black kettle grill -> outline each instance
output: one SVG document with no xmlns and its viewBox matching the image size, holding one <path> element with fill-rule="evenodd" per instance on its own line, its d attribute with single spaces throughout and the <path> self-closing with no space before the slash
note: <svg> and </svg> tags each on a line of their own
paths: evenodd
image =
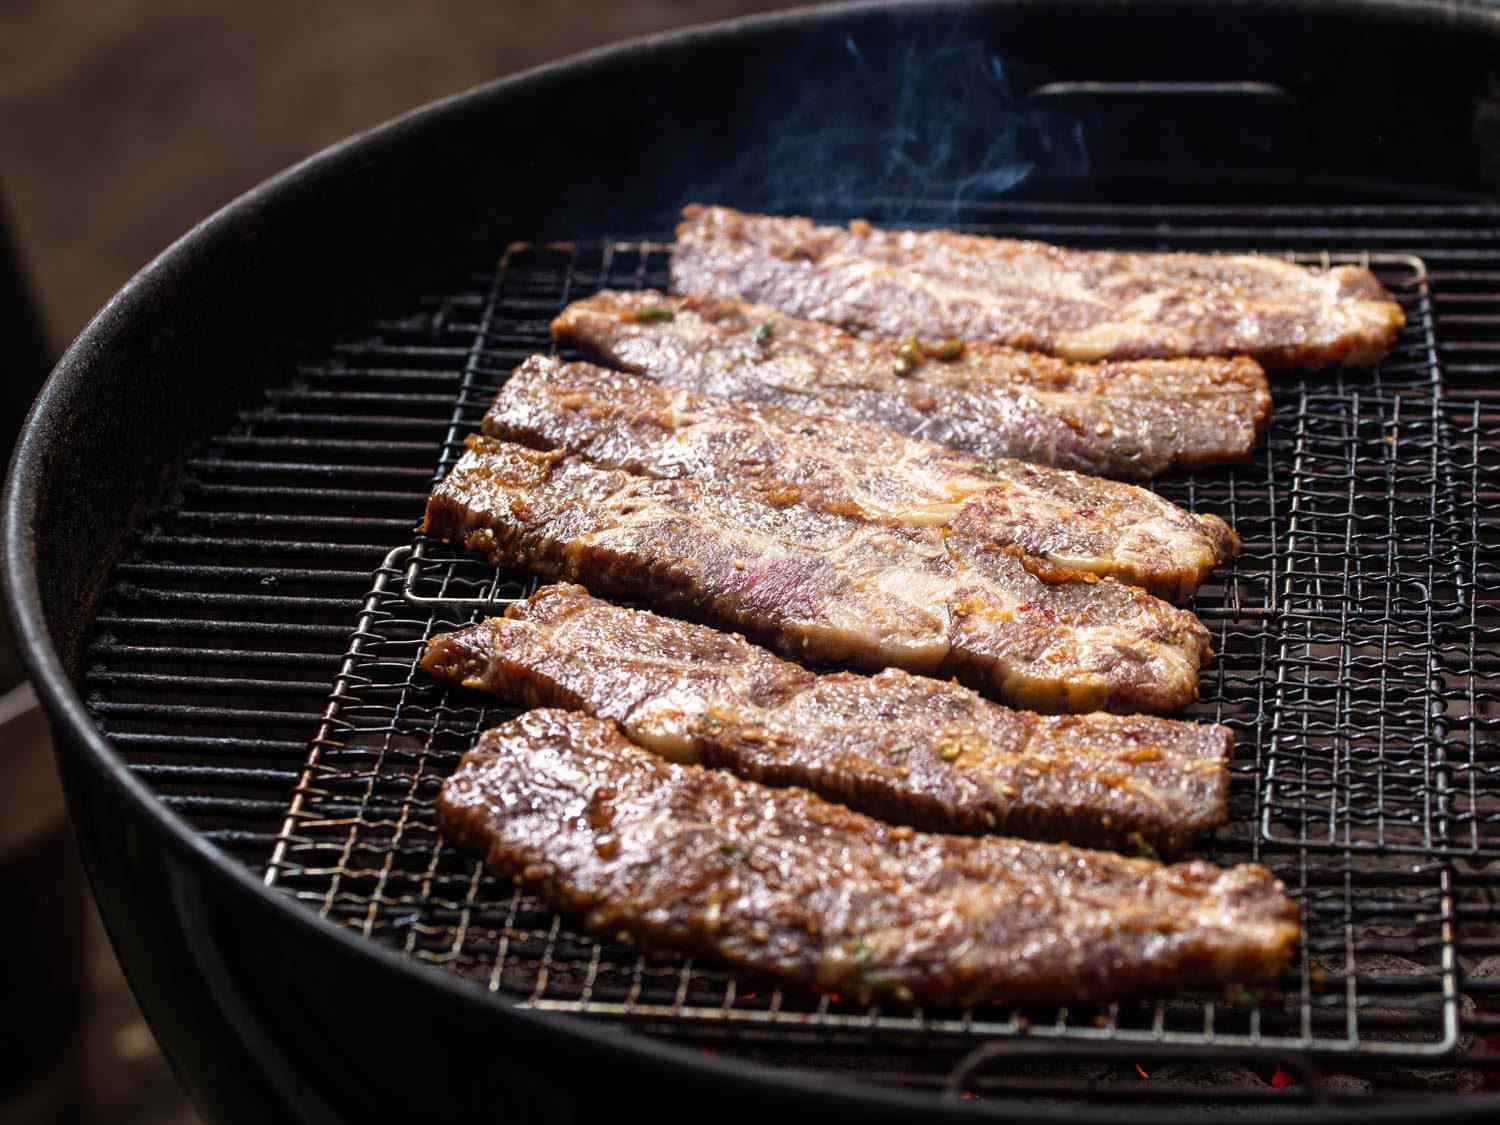
<svg viewBox="0 0 1500 1125">
<path fill-rule="evenodd" d="M 581 1119 L 630 1108 L 660 1116 L 1205 1120 L 1243 1112 L 1304 1120 L 1492 1118 L 1500 1025 L 1500 568 L 1500 17 L 1488 4 L 1415 2 L 1062 4 L 994 1 L 815 8 L 644 39 L 513 77 L 428 107 L 320 154 L 239 199 L 183 237 L 121 290 L 69 349 L 34 406 L 13 460 L 5 509 L 6 590 L 34 681 L 54 724 L 76 832 L 110 933 L 147 1017 L 203 1113 L 212 1120 Z M 1196 600 L 1220 654 L 1191 713 L 1235 728 L 1231 821 L 1200 848 L 1212 860 L 1266 862 L 1297 897 L 1307 936 L 1287 977 L 1255 996 L 1184 994 L 1075 1009 L 929 1011 L 804 994 L 595 938 L 439 842 L 431 797 L 473 735 L 507 713 L 439 690 L 412 668 L 422 642 L 529 585 L 414 535 L 425 497 L 515 362 L 550 345 L 546 324 L 565 302 L 604 286 L 663 285 L 676 208 L 695 198 L 820 217 L 974 229 L 1082 246 L 1257 251 L 1370 265 L 1404 306 L 1410 326 L 1379 370 L 1277 376 L 1274 428 L 1251 464 L 1159 481 L 1170 499 L 1230 519 L 1246 549 Z"/>
</svg>

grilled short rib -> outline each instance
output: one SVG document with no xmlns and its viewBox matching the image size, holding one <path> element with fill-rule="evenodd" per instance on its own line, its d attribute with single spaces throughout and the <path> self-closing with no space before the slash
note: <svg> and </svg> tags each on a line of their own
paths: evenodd
<svg viewBox="0 0 1500 1125">
<path fill-rule="evenodd" d="M 985 342 L 864 339 L 826 325 L 730 298 L 667 295 L 651 291 L 606 291 L 570 304 L 552 323 L 554 338 L 581 347 L 616 366 L 670 385 L 741 401 L 775 404 L 813 415 L 874 423 L 984 458 L 1008 458 L 1124 480 L 1146 480 L 1174 468 L 1195 468 L 1247 460 L 1269 418 L 1271 399 L 1264 371 L 1249 357 L 1123 361 L 1083 364 Z"/>
<path fill-rule="evenodd" d="M 1403 311 L 1369 270 L 1351 266 L 1316 270 L 1267 256 L 1077 251 L 1045 244 L 936 231 L 882 230 L 860 220 L 843 227 L 817 225 L 807 219 L 745 214 L 724 207 L 685 207 L 670 265 L 673 291 L 744 299 L 872 337 L 984 340 L 1082 361 L 1246 354 L 1271 369 L 1375 365 L 1385 356 L 1404 323 Z"/>
<path fill-rule="evenodd" d="M 872 424 L 810 417 L 779 406 L 747 404 L 659 385 L 640 376 L 536 355 L 517 367 L 482 421 L 485 434 L 541 449 L 561 449 L 603 466 L 654 477 L 715 481 L 741 488 L 777 506 L 805 505 L 860 521 L 942 530 L 954 552 L 1015 546 L 1065 579 L 1074 571 L 1117 577 L 1172 600 L 1186 600 L 1215 565 L 1235 555 L 1239 544 L 1231 528 L 1215 515 L 1195 515 L 1139 487 L 1011 460 L 982 460 Z"/>
<path fill-rule="evenodd" d="M 818 675 L 729 633 L 603 602 L 576 585 L 554 585 L 507 609 L 504 615 L 431 639 L 420 664 L 437 679 L 494 694 L 508 703 L 530 707 L 565 707 L 615 721 L 631 740 L 673 760 L 722 767 L 764 784 L 802 786 L 883 819 L 935 831 L 1006 834 L 1128 850 L 1148 845 L 1163 854 L 1180 854 L 1200 831 L 1224 823 L 1232 736 L 1226 727 L 1135 715 L 1042 716 L 1001 707 L 956 684 L 889 669 L 873 677 L 847 673 Z"/>
<path fill-rule="evenodd" d="M 931 835 L 882 823 L 799 789 L 769 788 L 722 771 L 672 763 L 630 743 L 611 722 L 567 711 L 539 710 L 485 733 L 440 792 L 438 822 L 452 844 L 481 853 L 493 870 L 519 879 L 598 934 L 627 934 L 645 946 L 677 951 L 855 998 L 933 1003 L 1098 1001 L 1172 987 L 1274 979 L 1290 958 L 1299 934 L 1295 910 L 1280 884 L 1260 865 L 1219 868 L 1199 860 L 1170 866 L 1056 845 L 987 837 Z"/>
<path fill-rule="evenodd" d="M 778 504 L 745 490 L 710 481 L 654 478 L 599 467 L 561 451 L 543 452 L 475 434 L 464 456 L 430 497 L 423 528 L 428 534 L 484 552 L 491 561 L 585 584 L 603 594 L 648 601 L 659 607 L 747 633 L 793 659 L 844 661 L 873 671 L 892 666 L 924 674 L 952 675 L 1013 705 L 1048 711 L 1171 711 L 1195 699 L 1198 667 L 1211 656 L 1208 632 L 1193 615 L 1114 579 L 1048 584 L 1031 573 L 1038 565 L 1015 548 L 956 547 L 939 529 L 876 525 L 797 503 Z"/>
</svg>

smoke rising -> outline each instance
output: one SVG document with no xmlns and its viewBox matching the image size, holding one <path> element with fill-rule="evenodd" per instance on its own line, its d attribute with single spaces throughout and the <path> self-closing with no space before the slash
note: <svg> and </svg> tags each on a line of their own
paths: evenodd
<svg viewBox="0 0 1500 1125">
<path fill-rule="evenodd" d="M 821 43 L 765 66 L 765 86 L 744 99 L 755 107 L 745 143 L 720 176 L 691 183 L 683 200 L 724 201 L 776 212 L 808 211 L 823 215 L 870 213 L 891 221 L 913 216 L 944 222 L 975 202 L 1001 198 L 1038 177 L 1078 177 L 1089 172 L 1082 123 L 1061 111 L 1032 104 L 1016 89 L 1013 70 L 998 50 L 951 27 L 940 38 L 913 26 L 911 36 L 887 36 L 867 43 L 848 35 L 836 44 Z"/>
</svg>

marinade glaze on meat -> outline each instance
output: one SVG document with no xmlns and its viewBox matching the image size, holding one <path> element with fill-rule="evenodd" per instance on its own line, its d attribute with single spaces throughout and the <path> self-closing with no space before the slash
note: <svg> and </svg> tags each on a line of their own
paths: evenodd
<svg viewBox="0 0 1500 1125">
<path fill-rule="evenodd" d="M 1146 480 L 1173 468 L 1194 468 L 1248 459 L 1269 417 L 1271 400 L 1265 373 L 1249 357 L 1119 361 L 1085 364 L 984 342 L 864 339 L 827 325 L 727 297 L 669 296 L 655 291 L 606 291 L 570 304 L 552 323 L 554 337 L 661 383 L 744 402 L 768 403 L 814 415 L 873 423 L 987 459 L 1008 458 L 1124 480 Z"/>
<path fill-rule="evenodd" d="M 1004 834 L 1126 849 L 1148 845 L 1163 854 L 1180 854 L 1200 831 L 1225 822 L 1231 735 L 1226 727 L 1135 715 L 1042 716 L 1003 708 L 956 684 L 890 669 L 872 677 L 849 673 L 818 675 L 729 633 L 599 601 L 578 585 L 547 586 L 500 617 L 432 638 L 420 663 L 428 674 L 527 707 L 565 707 L 615 721 L 631 740 L 675 761 L 717 766 L 764 784 L 802 786 L 883 819 L 936 831 Z"/>
<path fill-rule="evenodd" d="M 1369 270 L 1351 266 L 1317 270 L 1267 256 L 1077 251 L 1045 244 L 937 231 L 880 230 L 861 220 L 844 227 L 818 225 L 806 219 L 744 214 L 724 207 L 686 207 L 671 262 L 671 283 L 675 292 L 740 298 L 871 337 L 984 340 L 1083 361 L 1245 354 L 1271 369 L 1374 365 L 1384 357 L 1404 323 L 1403 311 Z"/>
<path fill-rule="evenodd" d="M 746 633 L 795 659 L 841 661 L 872 670 L 895 666 L 923 674 L 952 675 L 1013 705 L 1048 711 L 1172 711 L 1196 698 L 1198 668 L 1211 656 L 1208 631 L 1192 614 L 1112 579 L 1047 583 L 1032 572 L 1040 565 L 1015 548 L 984 544 L 929 527 L 894 526 L 756 495 L 753 490 L 705 480 L 655 478 L 598 466 L 562 450 L 539 451 L 475 434 L 461 460 L 430 496 L 423 528 L 428 534 L 484 552 L 491 561 L 582 583 L 603 594 L 633 598 Z"/>
<path fill-rule="evenodd" d="M 860 521 L 941 532 L 954 553 L 1014 547 L 1053 570 L 1115 577 L 1174 600 L 1186 600 L 1214 566 L 1235 555 L 1239 545 L 1233 531 L 1215 515 L 1195 515 L 1139 487 L 1006 459 L 984 461 L 931 442 L 905 437 L 878 425 L 810 417 L 783 407 L 741 403 L 660 385 L 636 375 L 536 355 L 517 367 L 482 422 L 486 435 L 542 449 L 560 449 L 600 465 L 652 477 L 703 480 L 740 488 L 777 506 L 803 505 Z"/>
<path fill-rule="evenodd" d="M 1221 869 L 1199 860 L 1170 866 L 1056 845 L 986 837 L 930 835 L 880 822 L 799 789 L 768 788 L 721 771 L 676 764 L 631 744 L 611 723 L 574 712 L 536 710 L 483 735 L 437 798 L 438 822 L 450 842 L 482 854 L 492 868 L 539 890 L 552 906 L 579 916 L 588 929 L 694 955 L 867 1001 L 880 996 L 927 1003 L 1095 1001 L 1171 987 L 1271 979 L 1284 967 L 1298 938 L 1295 910 L 1280 884 L 1259 865 Z"/>
</svg>

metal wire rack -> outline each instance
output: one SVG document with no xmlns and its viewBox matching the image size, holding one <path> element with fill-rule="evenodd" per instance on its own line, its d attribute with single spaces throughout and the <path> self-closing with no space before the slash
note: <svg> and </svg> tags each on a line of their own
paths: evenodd
<svg viewBox="0 0 1500 1125">
<path fill-rule="evenodd" d="M 776 1046 L 815 1041 L 824 1049 L 979 1052 L 941 1080 L 989 1066 L 986 1045 L 1046 1041 L 1058 1050 L 1095 1047 L 1279 1061 L 1305 1056 L 1421 1062 L 1475 1054 L 1500 1023 L 1484 958 L 1500 953 L 1500 913 L 1487 867 L 1500 856 L 1500 759 L 1488 734 L 1500 718 L 1500 575 L 1491 551 L 1500 537 L 1500 407 L 1486 395 L 1490 323 L 1500 324 L 1500 275 L 1468 268 L 1461 252 L 1375 238 L 1367 216 L 1287 211 L 1270 229 L 1213 209 L 1016 209 L 982 217 L 1005 232 L 1088 245 L 1296 248 L 1299 261 L 1368 263 L 1403 304 L 1409 326 L 1380 370 L 1277 377 L 1274 426 L 1252 464 L 1157 482 L 1171 500 L 1227 518 L 1245 541 L 1242 556 L 1202 588 L 1195 603 L 1219 651 L 1191 715 L 1229 724 L 1236 736 L 1229 825 L 1203 839 L 1197 853 L 1222 864 L 1253 860 L 1270 866 L 1298 899 L 1306 936 L 1288 975 L 1260 995 L 1183 994 L 1109 1006 L 1032 1011 L 861 1007 L 592 937 L 441 842 L 430 815 L 432 796 L 479 732 L 515 712 L 430 684 L 414 667 L 425 640 L 529 594 L 533 581 L 411 534 L 428 487 L 451 467 L 507 372 L 530 353 L 551 349 L 547 324 L 566 302 L 604 287 L 664 286 L 668 246 L 646 241 L 511 246 L 496 269 L 466 275 L 413 311 L 298 371 L 196 460 L 119 570 L 91 651 L 91 705 L 113 740 L 167 800 L 291 896 L 333 921 L 530 1007 L 624 1021 L 655 1034 Z M 1321 246 L 1391 246 L 1343 255 Z M 1448 327 L 1479 346 L 1455 351 Z"/>
</svg>

